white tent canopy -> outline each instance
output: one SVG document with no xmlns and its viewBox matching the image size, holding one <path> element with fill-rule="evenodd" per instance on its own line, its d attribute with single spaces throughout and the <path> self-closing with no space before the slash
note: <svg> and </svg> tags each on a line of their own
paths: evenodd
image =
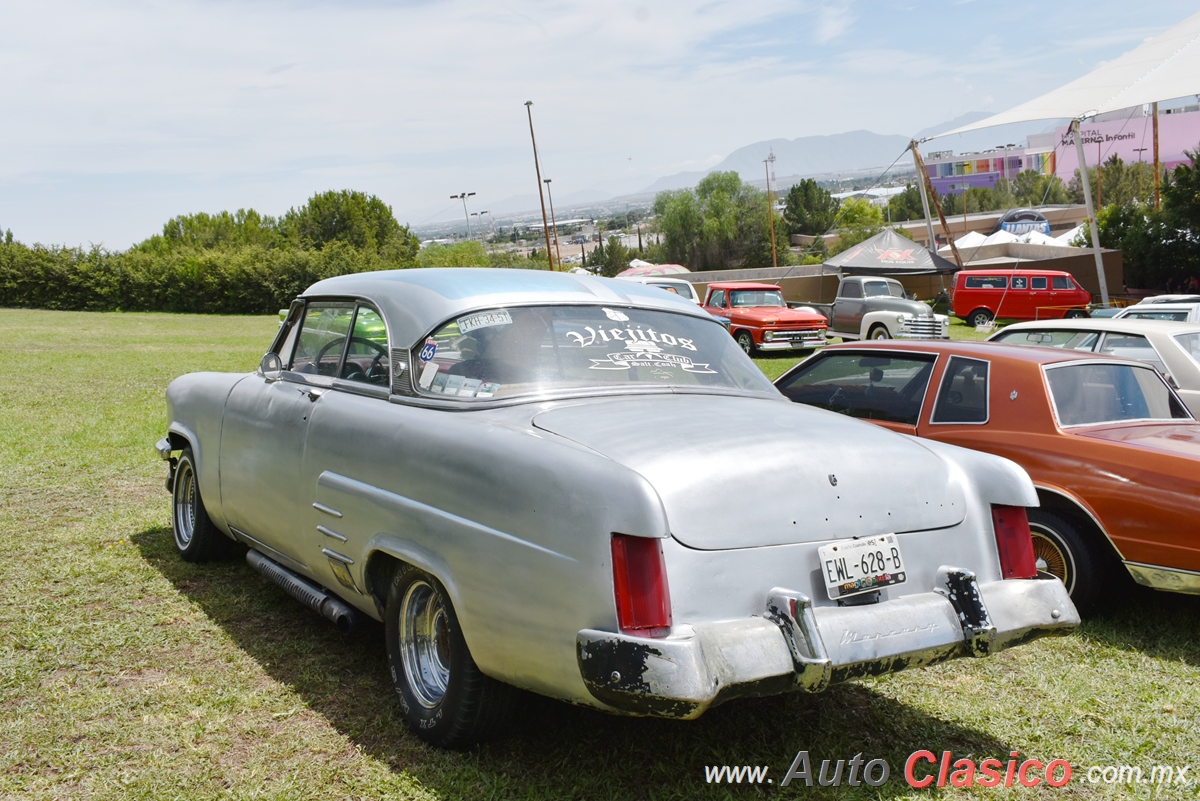
<svg viewBox="0 0 1200 801">
<path fill-rule="evenodd" d="M 1009 123 L 1061 118 L 1080 119 L 1104 113 L 1200 93 L 1200 12 L 1123 55 L 1057 89 L 1006 111 L 938 135 L 946 136 Z"/>
</svg>

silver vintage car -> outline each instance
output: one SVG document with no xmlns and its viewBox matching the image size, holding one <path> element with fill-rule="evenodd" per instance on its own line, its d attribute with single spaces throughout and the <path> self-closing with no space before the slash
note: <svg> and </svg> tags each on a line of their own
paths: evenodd
<svg viewBox="0 0 1200 801">
<path fill-rule="evenodd" d="M 242 542 L 254 567 L 345 630 L 363 616 L 383 622 L 391 676 L 408 724 L 429 743 L 458 748 L 497 734 L 515 706 L 518 688 L 614 712 L 691 718 L 732 697 L 821 690 L 834 682 L 967 656 L 981 656 L 1077 625 L 1079 618 L 1061 583 L 1036 572 L 1025 508 L 1038 503 L 1034 487 L 1022 469 L 1002 458 L 903 436 L 784 399 L 713 317 L 684 299 L 637 283 L 550 272 L 476 269 L 417 269 L 342 276 L 313 284 L 292 306 L 256 373 L 182 375 L 167 390 L 169 430 L 156 449 L 169 462 L 175 542 L 184 560 L 222 557 Z"/>
</svg>

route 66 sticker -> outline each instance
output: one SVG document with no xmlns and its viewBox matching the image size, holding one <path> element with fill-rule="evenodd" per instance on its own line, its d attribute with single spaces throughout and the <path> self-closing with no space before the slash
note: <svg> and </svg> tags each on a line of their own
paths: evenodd
<svg viewBox="0 0 1200 801">
<path fill-rule="evenodd" d="M 434 358 L 437 348 L 437 344 L 433 337 L 428 337 L 425 342 L 419 353 L 419 358 L 422 363 L 428 362 Z"/>
</svg>

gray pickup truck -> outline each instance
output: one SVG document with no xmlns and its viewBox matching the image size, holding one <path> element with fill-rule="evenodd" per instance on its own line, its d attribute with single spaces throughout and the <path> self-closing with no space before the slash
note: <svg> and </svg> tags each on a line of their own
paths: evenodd
<svg viewBox="0 0 1200 801">
<path fill-rule="evenodd" d="M 901 284 L 893 279 L 875 276 L 844 276 L 840 281 L 836 298 L 832 304 L 803 303 L 803 307 L 812 309 L 825 316 L 828 322 L 827 337 L 840 337 L 845 340 L 872 339 L 949 339 L 949 319 L 947 315 L 934 314 L 929 304 L 907 298 Z"/>
</svg>

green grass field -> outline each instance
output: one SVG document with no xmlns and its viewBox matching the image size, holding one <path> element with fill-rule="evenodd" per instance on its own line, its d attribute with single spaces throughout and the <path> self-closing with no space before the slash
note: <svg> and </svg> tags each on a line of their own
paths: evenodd
<svg viewBox="0 0 1200 801">
<path fill-rule="evenodd" d="M 164 388 L 185 371 L 253 369 L 276 328 L 278 318 L 0 311 L 0 670 L 0 798 L 41 799 L 353 799 L 396 798 L 484 799 L 925 798 L 933 792 L 910 790 L 902 779 L 904 761 L 913 750 L 951 751 L 958 757 L 1067 759 L 1079 775 L 1092 765 L 1188 765 L 1200 775 L 1200 600 L 1119 587 L 1113 609 L 1069 637 L 1040 641 L 1004 654 L 835 687 L 825 694 L 732 702 L 692 722 L 621 718 L 532 697 L 508 739 L 465 753 L 438 753 L 407 733 L 400 722 L 385 667 L 381 627 L 371 624 L 347 638 L 239 561 L 195 566 L 175 558 L 163 468 L 151 446 L 165 432 Z M 777 786 L 801 748 L 815 759 L 887 759 L 892 779 L 880 788 Z M 975 790 L 979 797 L 1197 797 L 1197 789 L 1074 783 L 1064 790 Z M 705 765 L 769 765 L 774 784 L 756 787 L 705 784 Z M 760 359 L 765 371 L 778 375 L 795 358 Z"/>
</svg>

